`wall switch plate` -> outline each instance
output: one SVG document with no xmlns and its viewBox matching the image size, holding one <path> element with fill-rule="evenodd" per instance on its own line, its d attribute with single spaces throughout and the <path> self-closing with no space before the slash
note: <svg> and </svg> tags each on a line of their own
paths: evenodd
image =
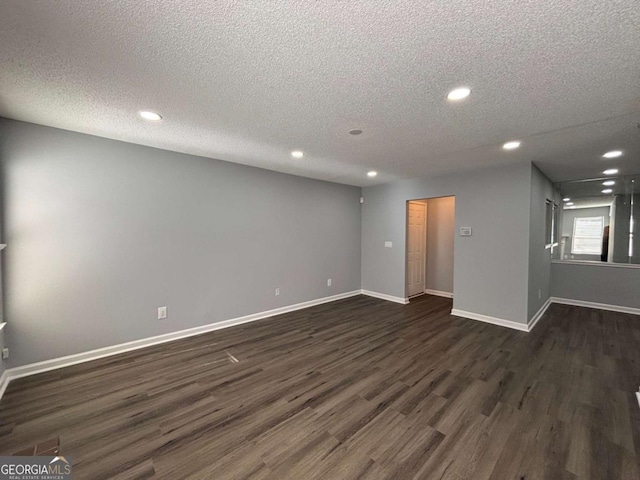
<svg viewBox="0 0 640 480">
<path fill-rule="evenodd" d="M 327 286 L 332 286 L 332 279 L 328 279 L 327 282 Z"/>
<path fill-rule="evenodd" d="M 9 357 L 9 348 L 3 348 L 2 351 L 2 359 L 8 359 Z"/>
<path fill-rule="evenodd" d="M 459 232 L 460 232 L 460 236 L 472 236 L 472 228 L 470 227 L 460 227 Z"/>
<path fill-rule="evenodd" d="M 280 290 L 281 289 L 277 288 L 275 290 L 275 296 L 279 296 L 280 294 Z"/>
<path fill-rule="evenodd" d="M 392 248 L 392 242 L 390 241 L 385 241 L 384 247 L 385 246 L 387 248 Z"/>
<path fill-rule="evenodd" d="M 158 319 L 166 319 L 168 314 L 166 305 L 158 308 Z"/>
</svg>

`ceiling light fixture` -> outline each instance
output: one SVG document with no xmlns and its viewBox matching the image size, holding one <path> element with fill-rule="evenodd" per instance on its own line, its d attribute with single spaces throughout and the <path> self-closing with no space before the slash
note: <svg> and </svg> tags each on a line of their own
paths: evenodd
<svg viewBox="0 0 640 480">
<path fill-rule="evenodd" d="M 469 88 L 465 87 L 461 87 L 450 91 L 447 96 L 447 99 L 451 101 L 458 101 L 468 97 L 470 95 L 471 91 Z"/>
<path fill-rule="evenodd" d="M 613 169 L 608 169 L 604 171 L 603 170 L 603 174 L 608 175 L 614 175 L 618 173 L 618 169 L 612 168 Z"/>
<path fill-rule="evenodd" d="M 570 206 L 567 208 L 572 209 L 576 209 L 576 206 Z"/>
<path fill-rule="evenodd" d="M 149 111 L 140 111 L 139 114 L 143 119 L 151 121 L 158 121 L 162 120 L 162 116 L 157 113 Z"/>
<path fill-rule="evenodd" d="M 611 186 L 615 185 L 616 182 L 612 180 L 608 180 L 610 181 L 606 181 L 602 183 L 602 185 L 607 186 Z"/>
<path fill-rule="evenodd" d="M 623 155 L 623 152 L 619 150 L 612 150 L 614 151 L 610 151 L 602 155 L 603 157 L 608 159 L 617 158 Z"/>
<path fill-rule="evenodd" d="M 574 202 L 570 202 L 566 203 L 567 206 L 571 206 L 574 205 Z"/>
<path fill-rule="evenodd" d="M 355 130 L 350 130 L 349 133 L 351 135 L 355 135 L 353 136 L 359 135 L 363 133 L 363 130 L 359 129 L 353 129 Z"/>
<path fill-rule="evenodd" d="M 521 143 L 520 141 L 509 141 L 503 145 L 503 149 L 507 150 L 511 150 L 516 149 L 520 147 Z"/>
<path fill-rule="evenodd" d="M 302 151 L 296 150 L 291 152 L 291 156 L 294 158 L 299 159 L 303 158 L 304 154 Z"/>
<path fill-rule="evenodd" d="M 568 197 L 566 197 L 564 198 L 563 199 L 564 202 L 569 202 L 570 200 L 570 198 Z"/>
<path fill-rule="evenodd" d="M 378 173 L 375 171 L 369 171 L 367 174 L 368 176 L 372 178 L 377 176 Z"/>
<path fill-rule="evenodd" d="M 604 194 L 609 194 L 613 192 L 613 190 L 611 189 L 603 189 L 602 192 Z"/>
</svg>

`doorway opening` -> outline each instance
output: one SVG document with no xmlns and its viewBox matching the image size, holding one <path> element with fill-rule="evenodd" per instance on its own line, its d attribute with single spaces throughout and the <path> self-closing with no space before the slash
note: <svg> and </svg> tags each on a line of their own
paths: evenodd
<svg viewBox="0 0 640 480">
<path fill-rule="evenodd" d="M 412 200 L 407 202 L 406 280 L 406 297 L 411 299 L 425 294 L 453 298 L 453 271 L 455 220 L 455 196 L 449 196 Z"/>
</svg>

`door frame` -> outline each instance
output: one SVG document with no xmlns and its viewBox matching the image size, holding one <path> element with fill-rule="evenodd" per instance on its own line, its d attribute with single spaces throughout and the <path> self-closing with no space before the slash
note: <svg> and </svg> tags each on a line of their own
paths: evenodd
<svg viewBox="0 0 640 480">
<path fill-rule="evenodd" d="M 405 256 L 404 254 L 405 282 L 404 297 L 408 302 L 413 298 L 417 298 L 420 294 L 412 295 L 410 298 L 408 294 L 409 274 L 408 264 L 409 246 L 409 204 L 412 202 L 421 202 L 427 204 L 425 227 L 425 270 L 424 274 L 425 282 L 425 290 L 429 290 L 426 288 L 427 276 L 427 252 L 428 240 L 427 236 L 428 230 L 428 201 L 438 199 L 452 197 L 456 202 L 456 195 L 452 194 L 429 197 L 422 197 L 409 199 L 405 201 Z M 457 218 L 457 204 L 454 202 L 453 224 L 454 222 L 453 249 L 453 254 L 454 258 L 453 265 L 453 290 L 452 294 L 443 295 L 445 292 L 430 291 L 429 294 L 437 295 L 449 298 L 454 298 L 455 288 L 455 265 L 457 256 L 456 252 L 458 247 L 456 238 Z"/>
</svg>

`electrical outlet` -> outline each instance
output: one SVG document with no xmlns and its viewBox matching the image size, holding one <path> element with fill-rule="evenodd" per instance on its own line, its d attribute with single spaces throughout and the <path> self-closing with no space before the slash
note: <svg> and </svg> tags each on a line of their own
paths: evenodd
<svg viewBox="0 0 640 480">
<path fill-rule="evenodd" d="M 275 290 L 275 296 L 279 296 L 280 294 L 280 290 L 281 289 L 277 288 Z"/>
<path fill-rule="evenodd" d="M 332 279 L 328 279 L 327 282 L 327 286 L 330 286 L 328 287 L 332 286 Z"/>
<path fill-rule="evenodd" d="M 167 308 L 168 307 L 164 306 L 158 308 L 158 319 L 166 319 L 168 315 Z"/>
<path fill-rule="evenodd" d="M 2 351 L 2 359 L 8 359 L 9 357 L 9 348 L 3 348 Z"/>
</svg>

